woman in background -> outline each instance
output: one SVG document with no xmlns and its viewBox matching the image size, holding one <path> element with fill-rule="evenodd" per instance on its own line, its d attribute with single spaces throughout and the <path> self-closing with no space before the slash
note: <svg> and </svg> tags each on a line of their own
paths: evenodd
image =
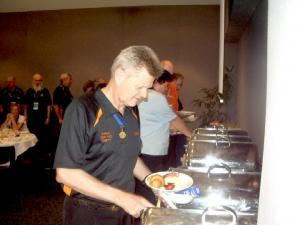
<svg viewBox="0 0 300 225">
<path fill-rule="evenodd" d="M 27 127 L 25 117 L 22 115 L 20 115 L 20 105 L 16 103 L 12 103 L 10 106 L 10 111 L 7 115 L 6 119 L 4 122 L 1 126 L 2 130 L 4 128 L 14 129 L 13 130 L 23 131 L 27 130 Z"/>
</svg>

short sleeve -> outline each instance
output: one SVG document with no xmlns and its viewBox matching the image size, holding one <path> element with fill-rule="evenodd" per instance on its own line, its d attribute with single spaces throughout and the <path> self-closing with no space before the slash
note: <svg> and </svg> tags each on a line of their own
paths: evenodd
<svg viewBox="0 0 300 225">
<path fill-rule="evenodd" d="M 61 92 L 62 92 L 60 87 L 58 87 L 54 90 L 53 95 L 53 104 L 56 105 L 61 105 L 61 99 L 62 95 Z"/>
<path fill-rule="evenodd" d="M 25 117 L 21 115 L 20 114 L 17 122 L 19 124 L 27 122 L 25 121 Z"/>
<path fill-rule="evenodd" d="M 45 88 L 44 91 L 45 89 L 45 102 L 47 106 L 52 105 L 52 102 L 49 90 Z"/>
</svg>

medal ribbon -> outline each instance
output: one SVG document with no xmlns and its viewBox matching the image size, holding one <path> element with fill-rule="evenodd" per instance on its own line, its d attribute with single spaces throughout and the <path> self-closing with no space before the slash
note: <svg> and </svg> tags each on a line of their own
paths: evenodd
<svg viewBox="0 0 300 225">
<path fill-rule="evenodd" d="M 116 114 L 113 114 L 113 116 L 115 120 L 118 124 L 120 126 L 121 130 L 119 134 L 119 136 L 122 140 L 123 139 L 126 137 L 126 134 L 124 130 L 125 124 L 124 126 L 124 121 L 119 117 L 118 113 L 114 113 Z"/>
</svg>

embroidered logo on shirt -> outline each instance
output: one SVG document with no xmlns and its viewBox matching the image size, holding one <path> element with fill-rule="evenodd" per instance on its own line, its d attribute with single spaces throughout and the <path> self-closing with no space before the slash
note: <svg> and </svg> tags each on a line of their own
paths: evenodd
<svg viewBox="0 0 300 225">
<path fill-rule="evenodd" d="M 97 113 L 96 118 L 94 123 L 94 127 L 99 123 L 101 116 L 102 118 L 103 113 L 101 108 L 100 108 Z"/>
<path fill-rule="evenodd" d="M 100 134 L 100 138 L 101 142 L 107 142 L 112 140 L 112 134 L 109 132 L 101 132 Z"/>
</svg>

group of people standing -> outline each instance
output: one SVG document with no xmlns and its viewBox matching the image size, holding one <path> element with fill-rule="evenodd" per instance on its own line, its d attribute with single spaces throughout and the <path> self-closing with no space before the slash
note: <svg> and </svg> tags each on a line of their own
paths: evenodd
<svg viewBox="0 0 300 225">
<path fill-rule="evenodd" d="M 49 140 L 49 129 L 48 125 L 51 123 L 56 124 L 62 124 L 64 113 L 67 107 L 73 99 L 70 89 L 69 89 L 72 83 L 72 75 L 63 72 L 60 77 L 60 83 L 53 92 L 53 105 L 52 102 L 51 95 L 48 89 L 43 86 L 43 76 L 40 74 L 34 74 L 32 77 L 32 86 L 25 92 L 19 87 L 17 85 L 16 77 L 12 76 L 8 76 L 6 86 L 0 92 L 0 115 L 2 128 L 10 128 L 16 130 L 23 130 L 27 129 L 36 135 L 39 141 L 38 146 L 42 149 L 46 146 L 45 142 L 48 137 Z"/>
</svg>

